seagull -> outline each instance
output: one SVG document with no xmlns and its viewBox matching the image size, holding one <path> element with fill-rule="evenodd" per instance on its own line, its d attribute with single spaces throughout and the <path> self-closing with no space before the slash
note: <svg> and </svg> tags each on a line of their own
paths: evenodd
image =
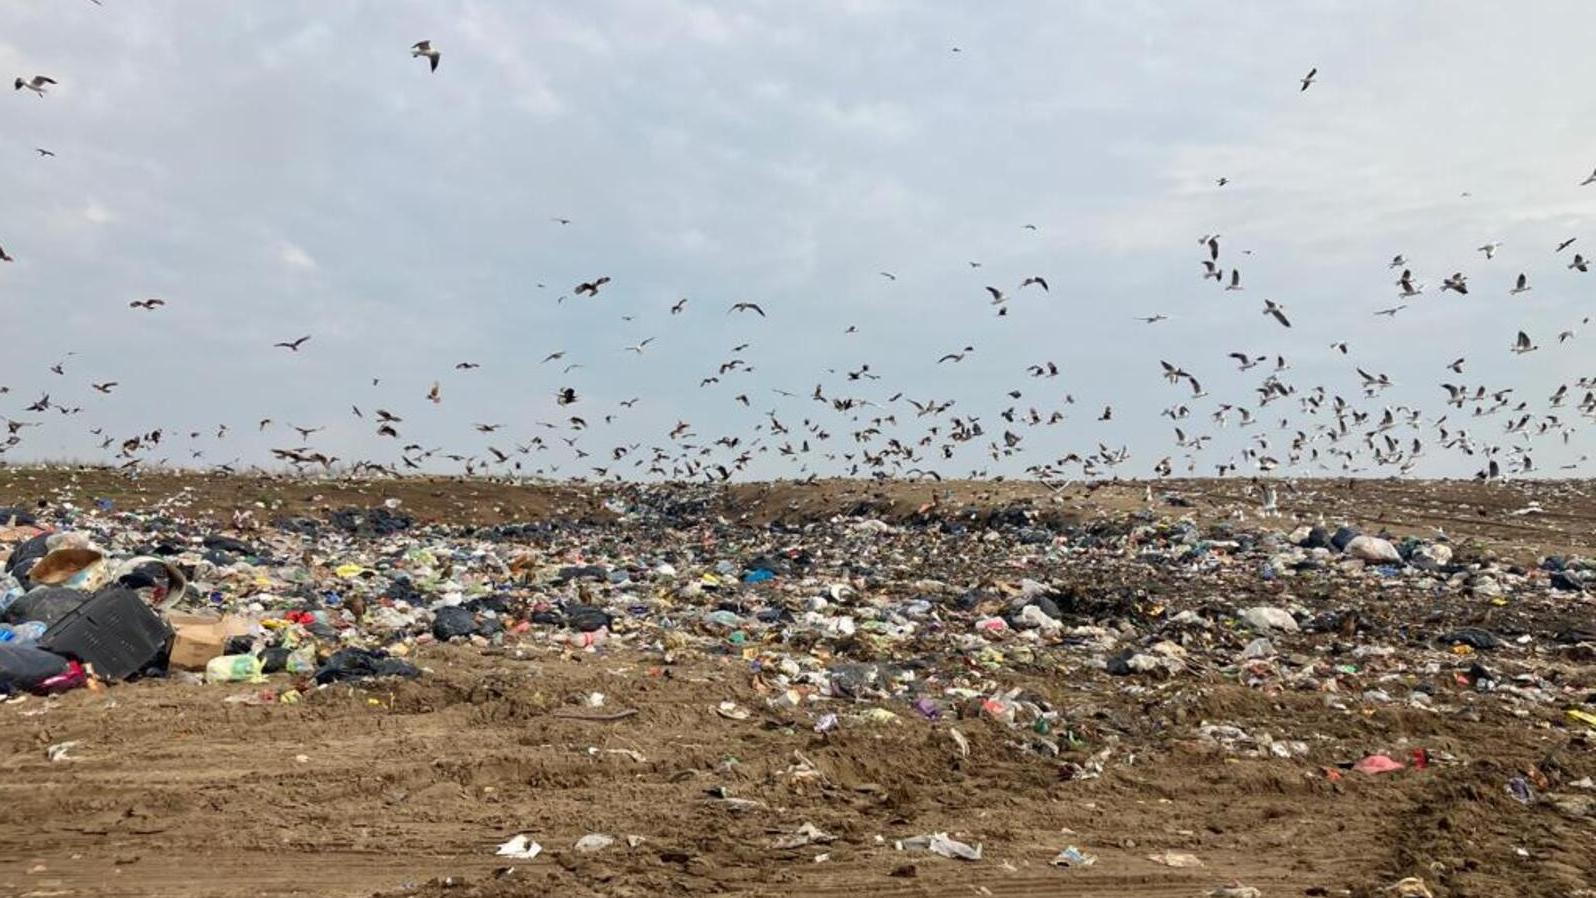
<svg viewBox="0 0 1596 898">
<path fill-rule="evenodd" d="M 1207 237 L 1206 241 L 1200 241 L 1206 243 L 1210 252 L 1210 258 L 1217 262 L 1219 251 L 1219 239 L 1220 235 L 1215 234 Z"/>
<path fill-rule="evenodd" d="M 986 286 L 984 289 L 992 296 L 992 305 L 999 305 L 1006 302 L 1007 298 L 1005 294 L 997 288 L 992 286 Z"/>
<path fill-rule="evenodd" d="M 675 315 L 680 314 L 685 309 L 688 299 L 684 297 L 670 307 L 670 314 Z"/>
<path fill-rule="evenodd" d="M 566 351 L 559 351 L 548 354 L 539 364 L 544 364 L 549 361 L 561 359 L 566 355 Z"/>
<path fill-rule="evenodd" d="M 762 317 L 767 317 L 761 307 L 755 303 L 745 302 L 739 302 L 732 305 L 728 314 L 741 311 L 754 311 Z"/>
<path fill-rule="evenodd" d="M 434 381 L 427 394 L 427 398 L 435 404 L 441 404 L 441 391 L 439 383 Z"/>
<path fill-rule="evenodd" d="M 35 92 L 41 99 L 47 90 L 46 85 L 57 85 L 56 81 L 48 76 L 40 75 L 35 75 L 29 81 L 19 77 L 14 80 L 14 90 L 20 90 L 25 88 Z"/>
<path fill-rule="evenodd" d="M 948 353 L 938 359 L 938 364 L 950 360 L 956 363 L 962 361 L 966 355 L 974 350 L 974 346 L 965 346 L 961 352 L 957 353 Z"/>
<path fill-rule="evenodd" d="M 1167 316 L 1162 314 L 1157 314 L 1150 316 L 1141 316 L 1136 319 L 1149 324 L 1156 323 L 1162 321 L 1167 320 Z"/>
<path fill-rule="evenodd" d="M 1586 186 L 1596 182 L 1596 170 L 1593 170 L 1592 174 L 1582 181 L 1580 186 Z"/>
<path fill-rule="evenodd" d="M 1510 290 L 1510 295 L 1514 295 L 1526 292 L 1532 289 L 1528 284 L 1526 273 L 1520 273 L 1517 277 L 1515 287 Z"/>
<path fill-rule="evenodd" d="M 1218 178 L 1216 182 L 1217 186 L 1221 187 L 1226 186 L 1229 182 L 1228 177 L 1222 177 Z"/>
<path fill-rule="evenodd" d="M 579 296 L 585 293 L 590 295 L 596 297 L 600 288 L 611 281 L 610 276 L 602 276 L 592 281 L 584 282 L 576 286 L 573 292 Z"/>
<path fill-rule="evenodd" d="M 1466 360 L 1465 358 L 1461 357 L 1456 359 L 1446 367 L 1459 375 L 1463 373 L 1462 368 Z"/>
<path fill-rule="evenodd" d="M 1266 299 L 1263 314 L 1272 316 L 1282 325 L 1288 328 L 1292 326 L 1284 314 L 1284 306 Z"/>
<path fill-rule="evenodd" d="M 6 253 L 3 247 L 0 247 L 0 261 L 7 262 L 14 262 L 14 258 Z"/>
<path fill-rule="evenodd" d="M 1569 246 L 1577 240 L 1577 237 L 1572 237 L 1558 244 L 1555 252 L 1560 252 Z"/>
<path fill-rule="evenodd" d="M 282 342 L 273 344 L 273 348 L 285 348 L 297 352 L 303 344 L 311 338 L 309 335 L 307 335 L 289 342 Z"/>
<path fill-rule="evenodd" d="M 1233 290 L 1238 291 L 1244 289 L 1240 286 L 1239 279 L 1239 269 L 1232 269 L 1230 284 L 1224 288 L 1228 291 Z"/>
<path fill-rule="evenodd" d="M 653 342 L 655 338 L 651 337 L 642 341 L 638 344 L 631 346 L 624 347 L 624 350 L 628 351 L 632 351 L 640 355 L 643 354 L 644 349 L 649 343 Z"/>
<path fill-rule="evenodd" d="M 1315 67 L 1301 79 L 1301 88 L 1299 92 L 1305 92 L 1315 81 L 1317 73 L 1317 68 Z"/>
<path fill-rule="evenodd" d="M 1536 350 L 1538 347 L 1532 343 L 1528 335 L 1524 331 L 1519 331 L 1515 342 L 1511 349 L 1515 354 L 1521 354 Z"/>
<path fill-rule="evenodd" d="M 1217 281 L 1222 281 L 1223 275 L 1223 269 L 1217 267 L 1214 261 L 1210 260 L 1201 260 L 1205 270 L 1202 278 L 1206 280 L 1211 278 Z"/>
<path fill-rule="evenodd" d="M 35 148 L 35 152 L 42 157 L 55 157 L 57 153 L 44 148 Z"/>
<path fill-rule="evenodd" d="M 412 57 L 427 57 L 430 63 L 430 70 L 435 72 L 438 66 L 442 54 L 437 50 L 431 47 L 430 40 L 422 40 L 412 46 Z"/>
<path fill-rule="evenodd" d="M 1408 307 L 1405 303 L 1400 305 L 1376 311 L 1374 314 L 1378 317 L 1382 315 L 1394 318 L 1395 314 Z"/>
<path fill-rule="evenodd" d="M 1048 284 L 1045 279 L 1039 276 L 1032 276 L 1024 279 L 1020 285 L 1020 290 L 1026 287 L 1034 284 L 1039 286 L 1046 292 L 1050 292 Z"/>
<path fill-rule="evenodd" d="M 1581 254 L 1576 253 L 1568 268 L 1582 272 L 1588 272 L 1588 267 L 1587 262 Z"/>
<path fill-rule="evenodd" d="M 887 279 L 891 281 L 896 281 L 897 277 L 892 273 L 885 271 L 878 272 L 882 277 Z"/>
<path fill-rule="evenodd" d="M 1348 344 L 1344 341 L 1330 344 L 1330 348 L 1337 350 L 1345 356 L 1348 352 Z"/>
<path fill-rule="evenodd" d="M 1443 281 L 1442 292 L 1450 289 L 1464 295 L 1468 294 L 1468 290 L 1466 282 L 1467 278 L 1460 272 L 1456 272 Z"/>
<path fill-rule="evenodd" d="M 1494 254 L 1502 245 L 1501 240 L 1496 242 L 1488 243 L 1477 248 L 1477 250 L 1483 253 L 1488 260 L 1494 258 Z"/>
<path fill-rule="evenodd" d="M 471 362 L 461 362 L 454 366 L 456 370 L 470 370 L 480 368 L 480 364 Z"/>
<path fill-rule="evenodd" d="M 1393 269 L 1403 267 L 1408 263 L 1403 254 L 1399 254 L 1394 256 L 1387 268 Z"/>
<path fill-rule="evenodd" d="M 563 226 L 568 226 L 573 220 L 561 217 L 554 217 L 550 220 Z"/>
<path fill-rule="evenodd" d="M 141 308 L 147 310 L 152 310 L 165 305 L 165 301 L 158 298 L 151 298 L 143 300 L 129 302 L 129 308 Z"/>
<path fill-rule="evenodd" d="M 118 383 L 113 381 L 100 384 L 91 384 L 92 389 L 104 394 L 109 394 L 114 387 L 118 386 Z"/>
</svg>

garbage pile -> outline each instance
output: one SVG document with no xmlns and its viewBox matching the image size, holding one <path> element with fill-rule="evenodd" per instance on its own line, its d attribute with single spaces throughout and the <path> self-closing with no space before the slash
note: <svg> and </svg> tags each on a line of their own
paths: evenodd
<svg viewBox="0 0 1596 898">
<path fill-rule="evenodd" d="M 693 652 L 746 664 L 773 711 L 822 733 L 840 726 L 985 719 L 1014 731 L 1014 749 L 1056 759 L 1067 777 L 1097 777 L 1117 753 L 1112 729 L 1017 685 L 1039 674 L 1064 679 L 1086 696 L 1108 688 L 1157 696 L 1176 683 L 1233 683 L 1265 691 L 1314 693 L 1348 708 L 1393 704 L 1440 712 L 1482 701 L 1556 709 L 1569 727 L 1596 729 L 1595 638 L 1587 583 L 1596 578 L 1596 561 L 1555 555 L 1521 566 L 1470 546 L 1338 527 L 1208 524 L 1146 510 L 1068 522 L 1026 502 L 998 509 L 942 508 L 888 521 L 871 510 L 796 523 L 742 524 L 717 515 L 704 487 L 618 489 L 607 502 L 613 521 L 543 521 L 475 528 L 416 522 L 392 500 L 384 506 L 260 523 L 243 514 L 225 529 L 181 517 L 65 507 L 32 513 L 0 509 L 0 691 L 51 693 L 140 677 L 227 684 L 283 679 L 282 702 L 328 683 L 421 675 L 415 656 L 424 646 L 447 642 L 518 652 L 643 652 L 665 665 Z M 1194 730 L 1214 750 L 1261 757 L 1306 757 L 1315 747 L 1234 721 L 1214 720 Z M 1405 747 L 1391 745 L 1332 760 L 1344 772 L 1364 771 L 1416 762 Z"/>
</svg>

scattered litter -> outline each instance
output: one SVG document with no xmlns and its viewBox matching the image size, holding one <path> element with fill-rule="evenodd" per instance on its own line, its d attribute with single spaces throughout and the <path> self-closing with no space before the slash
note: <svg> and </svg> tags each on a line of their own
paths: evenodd
<svg viewBox="0 0 1596 898">
<path fill-rule="evenodd" d="M 518 834 L 497 847 L 496 855 L 519 860 L 531 860 L 537 857 L 542 851 L 542 846 L 523 834 Z"/>
</svg>

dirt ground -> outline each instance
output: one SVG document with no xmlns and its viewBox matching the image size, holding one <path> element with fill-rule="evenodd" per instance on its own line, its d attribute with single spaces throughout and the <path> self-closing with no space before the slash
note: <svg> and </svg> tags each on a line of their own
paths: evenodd
<svg viewBox="0 0 1596 898">
<path fill-rule="evenodd" d="M 1196 896 L 1235 880 L 1265 895 L 1376 895 L 1401 877 L 1423 875 L 1436 896 L 1596 896 L 1596 821 L 1514 801 L 1503 786 L 1515 774 L 1569 781 L 1596 775 L 1596 737 L 1563 722 L 1560 708 L 1481 702 L 1444 714 L 1397 704 L 1339 706 L 1322 693 L 1246 687 L 1224 670 L 1201 671 L 1186 680 L 1133 686 L 1093 669 L 1029 666 L 1000 677 L 1052 702 L 1091 748 L 1113 747 L 1100 778 L 1072 777 L 1070 760 L 1023 750 L 1026 735 L 984 718 L 847 725 L 827 735 L 767 707 L 768 687 L 741 657 L 687 653 L 671 662 L 641 647 L 580 654 L 539 643 L 488 653 L 466 646 L 424 646 L 415 659 L 427 672 L 419 681 L 325 687 L 294 706 L 256 701 L 262 688 L 145 682 L 0 704 L 0 896 L 510 896 L 805 895 L 828 896 Z M 440 481 L 339 485 L 288 481 L 0 470 L 0 504 L 112 498 L 121 509 L 186 507 L 185 513 L 220 518 L 258 501 L 297 515 L 396 497 L 417 517 L 460 525 L 607 513 L 595 490 Z M 1596 522 L 1584 482 L 1496 485 L 1318 481 L 1279 496 L 1287 514 L 1474 539 L 1508 556 L 1591 550 Z M 1147 507 L 1142 483 L 1055 492 L 1032 484 L 834 483 L 737 487 L 714 498 L 720 513 L 759 522 L 852 513 L 969 515 L 1023 500 L 1075 517 Z M 1190 738 L 1201 721 L 1220 721 L 1313 744 L 1306 758 L 1237 757 Z M 1256 509 L 1244 481 L 1157 484 L 1194 502 L 1189 510 L 1154 501 L 1159 513 L 1222 520 Z M 1416 748 L 1438 759 L 1428 767 L 1382 776 L 1327 776 L 1326 767 L 1369 751 Z M 985 850 L 978 863 L 896 850 L 893 841 L 942 830 Z M 1596 692 L 1589 658 L 1520 659 L 1559 667 L 1573 704 Z M 1374 612 L 1388 637 L 1444 611 L 1396 603 Z M 1589 604 L 1515 620 L 1525 633 L 1592 621 Z M 525 832 L 545 847 L 532 862 L 495 857 L 496 845 Z M 836 838 L 794 849 L 772 846 L 807 822 Z M 1096 865 L 1063 869 L 1048 862 L 1069 844 L 1098 855 Z M 1202 867 L 1168 867 L 1147 857 L 1167 850 L 1196 854 Z M 589 855 L 572 848 L 588 832 L 614 835 L 617 844 Z M 727 699 L 753 712 L 745 721 L 716 714 Z M 48 747 L 71 741 L 70 759 L 51 762 Z M 1199 601 L 1172 581 L 1168 602 Z M 580 703 L 594 691 L 607 697 L 598 711 Z M 1433 673 L 1438 689 L 1455 688 L 1450 672 Z M 620 719 L 572 719 L 635 709 Z"/>
</svg>

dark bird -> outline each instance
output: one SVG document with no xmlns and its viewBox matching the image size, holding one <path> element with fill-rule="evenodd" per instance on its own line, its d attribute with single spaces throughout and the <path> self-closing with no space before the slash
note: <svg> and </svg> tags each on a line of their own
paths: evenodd
<svg viewBox="0 0 1596 898">
<path fill-rule="evenodd" d="M 1229 182 L 1228 177 L 1222 177 L 1218 178 L 1216 182 L 1217 186 L 1221 187 L 1226 186 Z"/>
<path fill-rule="evenodd" d="M 456 370 L 470 370 L 479 368 L 481 364 L 470 362 L 461 362 L 454 366 Z"/>
<path fill-rule="evenodd" d="M 1528 284 L 1526 273 L 1520 273 L 1517 277 L 1515 287 L 1510 290 L 1510 294 L 1514 295 L 1526 292 L 1532 289 Z"/>
<path fill-rule="evenodd" d="M 563 226 L 567 226 L 571 223 L 570 219 L 559 217 L 555 217 L 550 220 Z"/>
<path fill-rule="evenodd" d="M 109 394 L 114 387 L 118 386 L 118 382 L 108 382 L 101 384 L 91 384 L 92 389 L 104 394 Z"/>
<path fill-rule="evenodd" d="M 566 405 L 573 404 L 578 401 L 578 397 L 574 388 L 565 387 L 558 390 L 556 396 L 556 400 L 559 405 Z"/>
<path fill-rule="evenodd" d="M 760 306 L 754 303 L 746 302 L 739 302 L 732 305 L 728 314 L 741 311 L 751 311 L 755 312 L 762 317 L 766 317 L 766 315 Z"/>
<path fill-rule="evenodd" d="M 281 342 L 273 344 L 273 348 L 285 348 L 297 352 L 303 344 L 311 338 L 309 334 L 289 342 Z"/>
<path fill-rule="evenodd" d="M 1317 68 L 1313 67 L 1308 74 L 1301 79 L 1301 87 L 1299 92 L 1306 91 L 1315 81 L 1317 73 Z"/>
<path fill-rule="evenodd" d="M 1466 295 L 1469 291 L 1466 283 L 1467 277 L 1460 272 L 1456 272 L 1443 281 L 1442 292 L 1452 290 L 1462 295 Z"/>
<path fill-rule="evenodd" d="M 1576 241 L 1578 237 L 1574 237 L 1563 241 L 1558 244 L 1555 251 L 1560 252 L 1565 249 Z"/>
<path fill-rule="evenodd" d="M 129 302 L 129 308 L 141 308 L 147 310 L 153 310 L 166 304 L 164 300 L 157 298 L 151 298 L 143 300 Z"/>
<path fill-rule="evenodd" d="M 35 92 L 41 99 L 45 94 L 47 85 L 57 85 L 56 81 L 48 76 L 36 75 L 30 79 L 16 78 L 14 82 L 14 90 L 20 90 L 25 88 Z"/>
<path fill-rule="evenodd" d="M 882 271 L 878 273 L 883 277 L 887 279 L 892 281 L 896 281 L 897 277 L 893 274 L 886 271 Z"/>
<path fill-rule="evenodd" d="M 951 360 L 956 363 L 962 361 L 968 353 L 973 352 L 974 346 L 965 346 L 961 352 L 957 353 L 948 353 L 938 359 L 938 364 Z"/>
<path fill-rule="evenodd" d="M 0 261 L 7 262 L 14 262 L 14 258 L 5 252 L 3 246 L 0 246 Z"/>
<path fill-rule="evenodd" d="M 429 61 L 431 71 L 436 71 L 442 54 L 431 46 L 430 40 L 421 40 L 412 46 L 412 57 L 426 57 Z"/>
<path fill-rule="evenodd" d="M 1034 284 L 1039 286 L 1046 292 L 1050 292 L 1049 287 L 1045 279 L 1039 276 L 1032 276 L 1024 279 L 1020 286 L 1020 290 L 1026 287 Z"/>
<path fill-rule="evenodd" d="M 586 294 L 596 297 L 601 287 L 610 282 L 611 278 L 608 276 L 602 276 L 592 281 L 584 282 L 576 286 L 573 292 L 578 296 Z"/>
<path fill-rule="evenodd" d="M 1588 271 L 1588 264 L 1581 254 L 1576 253 L 1572 261 L 1567 268 L 1584 273 Z"/>
<path fill-rule="evenodd" d="M 1592 174 L 1582 181 L 1580 186 L 1586 186 L 1596 182 L 1596 170 L 1593 170 Z"/>
<path fill-rule="evenodd" d="M 1518 331 L 1515 342 L 1511 349 L 1516 354 L 1522 354 L 1536 350 L 1538 347 L 1532 343 L 1528 335 L 1523 331 Z"/>
<path fill-rule="evenodd" d="M 56 153 L 44 148 L 35 148 L 35 152 L 42 157 L 55 157 Z"/>
<path fill-rule="evenodd" d="M 688 299 L 684 297 L 670 307 L 670 314 L 674 315 L 679 314 L 685 309 Z"/>
<path fill-rule="evenodd" d="M 1466 359 L 1462 357 L 1456 359 L 1446 367 L 1459 375 L 1463 373 L 1462 369 Z"/>
</svg>

